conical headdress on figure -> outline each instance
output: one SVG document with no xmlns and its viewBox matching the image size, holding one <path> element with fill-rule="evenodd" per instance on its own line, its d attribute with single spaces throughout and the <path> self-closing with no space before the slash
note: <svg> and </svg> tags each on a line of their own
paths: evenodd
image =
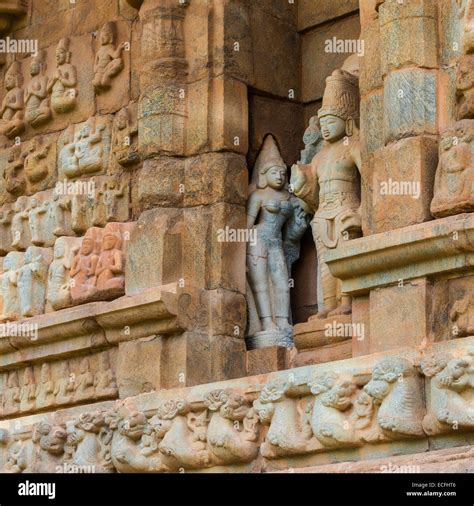
<svg viewBox="0 0 474 506">
<path fill-rule="evenodd" d="M 269 169 L 273 167 L 281 167 L 287 169 L 287 167 L 282 157 L 277 143 L 274 137 L 270 134 L 265 136 L 265 137 L 261 148 L 255 163 L 251 181 L 249 191 L 253 191 L 257 188 L 264 188 L 266 185 L 264 176 Z"/>
<path fill-rule="evenodd" d="M 358 78 L 358 67 L 356 59 L 357 55 L 353 55 L 346 60 L 341 68 L 334 71 L 330 76 L 326 78 L 326 85 L 323 97 L 321 109 L 318 112 L 318 117 L 333 115 L 345 120 L 352 118 L 358 123 L 359 117 L 360 96 Z"/>
</svg>

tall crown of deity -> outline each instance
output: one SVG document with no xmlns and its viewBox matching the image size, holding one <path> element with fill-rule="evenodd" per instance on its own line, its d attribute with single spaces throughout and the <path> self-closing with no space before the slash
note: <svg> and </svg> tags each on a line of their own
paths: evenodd
<svg viewBox="0 0 474 506">
<path fill-rule="evenodd" d="M 326 85 L 323 97 L 321 109 L 318 112 L 318 117 L 333 115 L 345 120 L 351 118 L 358 122 L 359 118 L 360 94 L 358 80 L 358 66 L 354 64 L 356 56 L 354 55 L 347 59 L 342 67 L 334 71 L 330 76 L 326 78 Z"/>
<path fill-rule="evenodd" d="M 265 187 L 264 176 L 269 169 L 273 167 L 281 167 L 287 169 L 287 167 L 281 155 L 275 138 L 269 133 L 265 138 L 261 149 L 255 162 L 250 189 L 261 188 Z"/>
</svg>

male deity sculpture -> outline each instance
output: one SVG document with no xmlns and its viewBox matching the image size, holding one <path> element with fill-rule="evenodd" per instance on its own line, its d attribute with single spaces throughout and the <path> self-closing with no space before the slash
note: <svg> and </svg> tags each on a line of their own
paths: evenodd
<svg viewBox="0 0 474 506">
<path fill-rule="evenodd" d="M 54 382 L 52 381 L 50 365 L 47 363 L 43 363 L 40 374 L 40 380 L 37 386 L 36 391 L 36 409 L 41 409 L 50 406 L 54 404 Z"/>
<path fill-rule="evenodd" d="M 247 249 L 247 257 L 249 316 L 249 333 L 248 346 L 253 347 L 279 345 L 292 346 L 292 327 L 290 323 L 290 301 L 288 265 L 284 250 L 284 243 L 288 230 L 283 227 L 295 213 L 295 203 L 287 188 L 287 169 L 273 137 L 269 135 L 265 139 L 255 165 L 247 208 L 247 227 L 250 233 L 256 234 L 254 240 L 250 240 Z"/>
<path fill-rule="evenodd" d="M 90 299 L 96 293 L 96 267 L 98 260 L 98 256 L 95 252 L 95 242 L 92 237 L 86 236 L 82 241 L 81 247 L 75 256 L 73 260 L 70 272 L 71 282 L 71 295 L 73 303 L 79 304 Z"/>
<path fill-rule="evenodd" d="M 356 74 L 345 70 L 344 66 L 327 78 L 322 107 L 318 112 L 324 144 L 323 148 L 313 158 L 311 164 L 297 164 L 292 167 L 291 185 L 295 195 L 302 199 L 315 214 L 311 222 L 312 230 L 318 256 L 318 318 L 351 313 L 351 298 L 341 293 L 339 282 L 332 276 L 324 259 L 325 252 L 338 246 L 342 241 L 360 236 L 361 232 L 360 197 L 360 185 L 359 172 L 361 165 L 358 130 L 357 125 L 359 118 L 359 99 L 358 78 Z"/>
<path fill-rule="evenodd" d="M 23 261 L 23 254 L 18 252 L 10 252 L 5 257 L 3 265 L 3 272 L 1 275 L 1 287 L 3 302 L 3 311 L 2 320 L 13 320 L 17 319 L 20 313 L 20 307 L 18 293 L 18 271 Z"/>
<path fill-rule="evenodd" d="M 50 171 L 49 163 L 47 159 L 47 156 L 51 148 L 51 144 L 41 145 L 36 136 L 31 142 L 29 149 L 23 153 L 24 161 L 24 169 L 27 180 L 33 184 L 37 183 L 45 179 L 48 175 Z"/>
<path fill-rule="evenodd" d="M 24 108 L 23 91 L 21 88 L 22 83 L 21 66 L 20 62 L 14 61 L 10 66 L 5 75 L 4 84 L 6 91 L 7 91 L 3 99 L 0 111 L 0 133 L 11 139 L 19 135 L 24 129 Z"/>
<path fill-rule="evenodd" d="M 71 374 L 68 360 L 64 360 L 61 364 L 60 372 L 59 376 L 56 380 L 54 390 L 55 400 L 56 404 L 68 404 L 72 402 L 74 393 L 75 381 L 75 375 Z"/>
<path fill-rule="evenodd" d="M 431 205 L 431 213 L 437 217 L 442 217 L 461 213 L 474 211 L 474 165 L 473 161 L 474 143 L 474 120 L 461 120 L 446 128 L 442 133 L 439 152 L 439 161 L 435 177 L 434 196 Z"/>
<path fill-rule="evenodd" d="M 59 41 L 55 54 L 57 66 L 55 73 L 48 83 L 48 90 L 51 94 L 51 104 L 53 111 L 59 114 L 68 112 L 75 108 L 77 100 L 77 75 L 76 68 L 70 63 L 71 53 L 69 49 L 70 43 L 69 39 L 65 38 Z"/>
<path fill-rule="evenodd" d="M 116 160 L 122 167 L 127 167 L 135 163 L 139 160 L 138 147 L 137 148 L 136 138 L 138 134 L 138 128 L 136 122 L 133 122 L 130 116 L 130 112 L 127 108 L 123 108 L 116 115 L 114 124 L 113 141 L 113 151 Z"/>
<path fill-rule="evenodd" d="M 120 44 L 117 48 L 115 47 L 116 27 L 113 22 L 107 22 L 102 28 L 99 36 L 101 45 L 97 52 L 95 57 L 93 87 L 98 94 L 106 90 L 110 89 L 112 83 L 112 79 L 122 71 L 124 66 L 122 56 L 122 52 L 126 46 L 126 43 Z"/>
<path fill-rule="evenodd" d="M 66 246 L 63 240 L 60 238 L 56 240 L 54 247 L 54 258 L 50 265 L 48 273 L 48 279 L 47 300 L 55 311 L 61 309 L 71 306 L 71 299 L 69 279 L 69 273 L 71 268 L 72 260 L 69 255 L 66 254 Z"/>
<path fill-rule="evenodd" d="M 67 177 L 71 178 L 86 174 L 97 172 L 103 169 L 105 163 L 104 159 L 103 138 L 103 132 L 106 128 L 104 124 L 93 125 L 91 121 L 87 121 L 81 128 L 74 138 L 74 156 L 77 161 L 77 165 L 70 164 L 65 167 L 64 172 Z"/>
<path fill-rule="evenodd" d="M 3 176 L 4 178 L 6 191 L 15 197 L 22 195 L 26 189 L 26 181 L 24 171 L 24 158 L 21 152 L 21 148 L 19 145 L 15 145 L 10 148 L 7 161 L 7 165 Z"/>
<path fill-rule="evenodd" d="M 44 52 L 40 51 L 36 56 L 32 57 L 30 68 L 30 73 L 31 79 L 27 86 L 24 94 L 25 110 L 25 120 L 33 127 L 39 127 L 48 121 L 51 117 L 50 103 L 48 93 L 48 79 L 44 74 Z"/>
<path fill-rule="evenodd" d="M 19 269 L 17 285 L 19 293 L 21 316 L 28 317 L 43 314 L 45 302 L 47 273 L 48 269 L 47 261 L 41 253 L 42 249 L 32 246 L 26 250 L 23 266 Z"/>
<path fill-rule="evenodd" d="M 27 248 L 30 241 L 30 232 L 28 224 L 28 199 L 21 195 L 14 204 L 14 209 L 15 213 L 12 218 L 11 227 L 11 245 L 14 249 L 23 250 Z"/>
<path fill-rule="evenodd" d="M 101 298 L 112 298 L 123 295 L 125 286 L 125 256 L 121 248 L 121 239 L 112 233 L 106 233 L 103 238 L 102 245 L 102 250 L 99 256 L 95 272 L 97 281 L 96 286 Z"/>
</svg>

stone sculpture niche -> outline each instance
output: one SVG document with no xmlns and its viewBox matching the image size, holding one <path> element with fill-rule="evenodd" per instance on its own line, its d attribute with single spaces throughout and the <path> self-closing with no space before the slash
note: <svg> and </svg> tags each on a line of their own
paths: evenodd
<svg viewBox="0 0 474 506">
<path fill-rule="evenodd" d="M 99 35 L 100 46 L 95 56 L 93 85 L 96 93 L 99 94 L 111 88 L 113 78 L 117 76 L 124 68 L 124 64 L 122 56 L 122 52 L 128 43 L 123 43 L 116 47 L 115 38 L 116 40 L 116 25 L 112 22 L 107 22 L 102 28 Z"/>
<path fill-rule="evenodd" d="M 78 83 L 76 67 L 71 64 L 70 39 L 66 38 L 62 38 L 59 42 L 55 52 L 56 62 L 56 71 L 52 77 L 48 80 L 48 90 L 51 94 L 51 106 L 54 112 L 58 114 L 62 114 L 70 111 L 76 108 L 78 91 L 76 87 Z"/>
<path fill-rule="evenodd" d="M 128 168 L 138 162 L 140 158 L 138 151 L 138 145 L 137 141 L 138 131 L 135 107 L 132 112 L 130 107 L 125 107 L 116 114 L 114 121 L 113 132 L 112 151 L 116 161 L 120 166 Z"/>
<path fill-rule="evenodd" d="M 96 300 L 110 300 L 125 294 L 125 258 L 124 249 L 127 238 L 133 227 L 134 223 L 109 223 L 103 230 L 95 227 L 89 229 L 82 241 L 82 245 L 73 260 L 70 272 L 71 282 L 71 296 L 73 304 L 79 304 Z"/>
<path fill-rule="evenodd" d="M 11 139 L 19 135 L 23 131 L 25 126 L 24 119 L 24 99 L 22 85 L 21 63 L 15 60 L 6 71 L 4 85 L 6 93 L 3 99 L 0 111 L 0 133 Z"/>
<path fill-rule="evenodd" d="M 318 258 L 318 318 L 323 318 L 351 313 L 351 298 L 341 292 L 340 282 L 332 276 L 323 258 L 325 251 L 335 248 L 343 241 L 361 236 L 360 187 L 360 179 L 359 172 L 361 165 L 359 136 L 358 132 L 359 110 L 359 101 L 358 74 L 353 70 L 344 70 L 351 66 L 351 56 L 342 68 L 335 71 L 327 78 L 322 107 L 318 112 L 324 144 L 322 148 L 313 158 L 311 164 L 297 164 L 292 167 L 291 185 L 295 194 L 304 201 L 314 214 L 311 225 Z"/>
<path fill-rule="evenodd" d="M 106 170 L 108 158 L 110 141 L 110 135 L 107 119 L 93 117 L 81 125 L 77 125 L 75 133 L 73 127 L 69 127 L 60 138 L 58 162 L 59 180 L 61 177 L 72 178 L 104 171 Z"/>
<path fill-rule="evenodd" d="M 247 247 L 247 261 L 248 283 L 247 294 L 249 309 L 249 326 L 247 344 L 250 348 L 279 345 L 284 346 L 292 346 L 293 342 L 290 309 L 290 297 L 288 260 L 285 256 L 285 243 L 293 231 L 284 225 L 294 217 L 293 228 L 306 227 L 306 222 L 297 214 L 297 204 L 288 190 L 287 181 L 287 169 L 274 138 L 269 134 L 265 139 L 255 164 L 247 208 L 247 227 L 249 231 L 249 243 Z"/>
<path fill-rule="evenodd" d="M 52 115 L 50 104 L 48 86 L 48 79 L 45 75 L 45 51 L 39 51 L 37 55 L 32 57 L 30 65 L 30 73 L 31 79 L 27 86 L 24 94 L 25 112 L 25 119 L 28 124 L 35 128 L 44 124 L 50 120 Z"/>
<path fill-rule="evenodd" d="M 9 150 L 6 167 L 3 176 L 5 190 L 15 198 L 25 193 L 27 185 L 24 170 L 24 157 L 22 154 L 20 145 L 14 145 Z"/>
<path fill-rule="evenodd" d="M 434 195 L 431 205 L 431 213 L 436 217 L 443 217 L 461 213 L 474 211 L 474 120 L 465 120 L 459 121 L 448 127 L 442 132 L 439 150 L 439 160 L 435 178 Z"/>
</svg>

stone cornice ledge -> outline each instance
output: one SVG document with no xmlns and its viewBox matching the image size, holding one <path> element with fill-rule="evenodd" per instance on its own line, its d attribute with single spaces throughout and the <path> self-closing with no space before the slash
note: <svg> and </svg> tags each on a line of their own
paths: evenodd
<svg viewBox="0 0 474 506">
<path fill-rule="evenodd" d="M 324 257 L 332 274 L 342 280 L 342 290 L 348 294 L 357 295 L 366 293 L 372 289 L 424 276 L 443 275 L 459 271 L 474 270 L 474 214 L 466 213 L 369 236 L 349 241 L 336 249 L 327 252 Z"/>
<path fill-rule="evenodd" d="M 15 322 L 18 326 L 22 324 L 32 325 L 38 329 L 34 335 L 0 337 L 0 370 L 39 359 L 67 357 L 81 351 L 104 347 L 123 341 L 154 335 L 164 335 L 176 333 L 182 330 L 177 321 L 177 296 L 176 285 L 165 285 L 167 286 L 150 289 L 135 295 L 125 296 L 110 302 L 97 302 L 53 312 Z"/>
</svg>

